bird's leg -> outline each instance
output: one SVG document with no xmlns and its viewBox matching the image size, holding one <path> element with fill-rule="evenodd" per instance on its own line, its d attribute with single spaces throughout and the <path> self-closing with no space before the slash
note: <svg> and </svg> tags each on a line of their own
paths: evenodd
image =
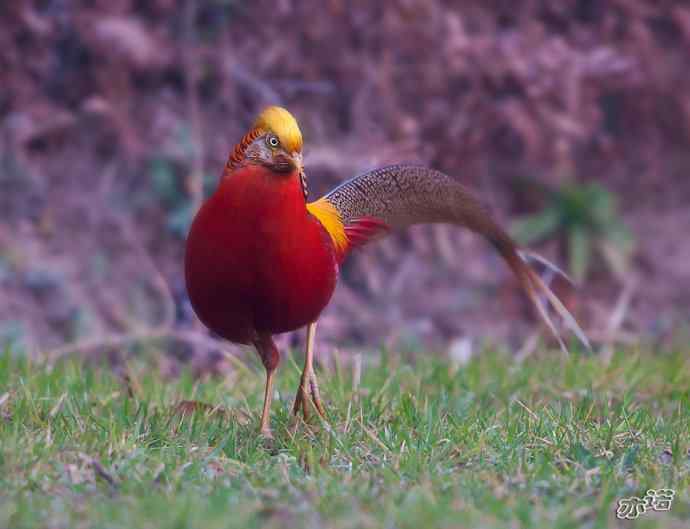
<svg viewBox="0 0 690 529">
<path fill-rule="evenodd" d="M 260 424 L 260 432 L 266 437 L 272 437 L 270 426 L 270 409 L 272 400 L 273 386 L 273 380 L 275 369 L 269 370 L 267 368 L 267 373 L 264 398 L 264 402 Z"/>
<path fill-rule="evenodd" d="M 316 326 L 316 322 L 313 322 L 308 325 L 307 332 L 307 345 L 305 363 L 300 382 L 293 409 L 293 414 L 297 414 L 301 407 L 305 421 L 309 420 L 309 400 L 313 404 L 319 414 L 323 417 L 325 416 L 325 410 L 321 400 L 317 381 L 313 366 L 313 358 Z"/>
<path fill-rule="evenodd" d="M 273 379 L 280 357 L 277 348 L 270 335 L 263 335 L 258 337 L 254 343 L 266 370 L 266 381 L 263 408 L 260 423 L 260 430 L 261 434 L 268 438 L 272 437 L 270 425 L 270 410 L 273 393 Z"/>
</svg>

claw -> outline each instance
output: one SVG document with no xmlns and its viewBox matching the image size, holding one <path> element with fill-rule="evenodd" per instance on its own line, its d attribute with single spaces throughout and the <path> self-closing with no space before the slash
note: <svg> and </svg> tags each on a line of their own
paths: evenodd
<svg viewBox="0 0 690 529">
<path fill-rule="evenodd" d="M 325 409 L 322 403 L 317 382 L 315 374 L 312 372 L 309 380 L 311 393 L 312 402 L 317 411 L 323 419 L 325 416 Z"/>
<path fill-rule="evenodd" d="M 297 415 L 301 408 L 303 415 L 304 421 L 308 422 L 310 414 L 309 407 L 309 401 L 312 404 L 322 418 L 325 418 L 325 409 L 321 401 L 316 376 L 313 369 L 314 340 L 316 327 L 316 322 L 312 322 L 308 327 L 307 332 L 307 346 L 305 363 L 295 401 L 293 408 L 293 414 Z"/>
<path fill-rule="evenodd" d="M 321 417 L 325 417 L 325 409 L 321 400 L 316 377 L 314 371 L 304 372 L 301 378 L 299 386 L 293 407 L 293 414 L 297 415 L 301 409 L 305 422 L 308 422 L 310 416 L 309 403 L 313 405 Z"/>
</svg>

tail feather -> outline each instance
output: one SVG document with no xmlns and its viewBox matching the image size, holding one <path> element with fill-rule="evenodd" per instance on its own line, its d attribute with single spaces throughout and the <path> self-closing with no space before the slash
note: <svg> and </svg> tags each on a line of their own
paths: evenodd
<svg viewBox="0 0 690 529">
<path fill-rule="evenodd" d="M 561 318 L 568 329 L 585 345 L 587 349 L 592 350 L 591 345 L 585 334 L 572 315 L 539 275 L 530 267 L 528 274 L 532 283 L 538 292 L 541 292 Z M 524 250 L 517 250 L 519 256 L 525 263 L 529 267 L 532 262 L 537 262 L 551 272 L 556 274 L 564 279 L 572 286 L 574 286 L 574 282 L 563 270 L 553 263 L 542 256 L 535 253 Z M 548 317 L 548 310 L 542 318 L 553 332 L 553 326 Z M 537 298 L 537 300 L 531 300 L 537 305 L 543 309 L 541 299 Z M 559 343 L 563 349 L 562 341 L 559 338 Z"/>
<path fill-rule="evenodd" d="M 567 328 L 572 331 L 587 348 L 591 348 L 586 336 L 571 314 L 529 264 L 537 263 L 569 280 L 566 274 L 556 266 L 540 256 L 518 248 L 512 239 L 495 221 L 489 211 L 471 192 L 455 179 L 441 172 L 418 166 L 394 165 L 373 170 L 346 181 L 323 198 L 336 209 L 346 233 L 351 232 L 350 248 L 372 240 L 368 232 L 362 229 L 362 220 L 392 229 L 398 229 L 421 223 L 451 223 L 465 227 L 483 236 L 490 241 L 506 261 L 520 282 L 541 318 L 558 341 L 561 348 L 567 353 L 567 348 L 551 318 L 544 300 L 558 313 Z"/>
<path fill-rule="evenodd" d="M 591 350 L 591 346 L 585 334 L 578 324 L 576 320 L 559 299 L 543 281 L 535 271 L 525 264 L 527 275 L 532 286 L 530 297 L 540 314 L 543 320 L 557 339 L 562 349 L 567 353 L 568 351 L 549 316 L 548 312 L 543 305 L 537 294 L 540 293 L 544 295 L 551 305 L 561 318 L 566 327 L 578 338 L 587 349 Z M 531 289 L 526 289 L 529 293 Z"/>
<path fill-rule="evenodd" d="M 551 272 L 565 279 L 571 286 L 575 286 L 574 281 L 559 267 L 542 256 L 533 252 L 522 249 L 521 248 L 517 253 L 529 266 L 536 262 Z"/>
<path fill-rule="evenodd" d="M 536 309 L 540 317 L 549 329 L 558 342 L 561 349 L 566 355 L 569 354 L 569 350 L 563 341 L 559 332 L 550 317 L 547 309 L 537 293 L 540 289 L 539 284 L 550 293 L 550 290 L 538 277 L 531 269 L 528 269 L 527 277 L 527 281 L 523 283 L 523 287 Z M 534 280 L 535 276 L 539 282 Z"/>
<path fill-rule="evenodd" d="M 518 280 L 543 321 L 557 340 L 562 350 L 567 354 L 568 350 L 543 301 L 544 298 L 560 317 L 565 325 L 582 343 L 586 347 L 591 350 L 589 341 L 575 319 L 559 299 L 530 265 L 530 261 L 536 261 L 569 280 L 566 274 L 556 266 L 540 256 L 523 250 L 519 250 L 507 234 L 494 224 L 488 237 L 513 271 Z"/>
</svg>

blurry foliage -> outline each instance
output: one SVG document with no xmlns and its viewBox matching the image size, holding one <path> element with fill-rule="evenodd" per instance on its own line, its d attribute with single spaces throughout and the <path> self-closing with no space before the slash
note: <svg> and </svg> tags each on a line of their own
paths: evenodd
<svg viewBox="0 0 690 529">
<path fill-rule="evenodd" d="M 598 183 L 569 183 L 558 189 L 547 191 L 547 204 L 540 212 L 520 218 L 513 222 L 511 231 L 518 241 L 525 245 L 551 238 L 557 238 L 564 241 L 569 265 L 569 271 L 577 282 L 583 282 L 591 268 L 593 258 L 595 253 L 599 254 L 616 277 L 620 279 L 625 275 L 634 246 L 633 236 L 623 223 L 619 213 L 615 195 Z"/>
<path fill-rule="evenodd" d="M 0 321 L 0 353 L 7 351 L 25 351 L 25 334 L 26 330 L 21 321 L 11 319 L 10 320 Z"/>
<path fill-rule="evenodd" d="M 0 11 L 0 256 L 12 265 L 0 274 L 0 322 L 21 318 L 32 344 L 56 344 L 73 335 L 96 334 L 130 327 L 131 306 L 142 302 L 130 292 L 160 274 L 180 302 L 184 300 L 181 243 L 201 194 L 215 185 L 229 153 L 264 104 L 280 103 L 290 108 L 303 126 L 306 163 L 314 198 L 356 172 L 385 163 L 416 161 L 444 170 L 480 192 L 508 218 L 516 212 L 502 207 L 517 204 L 515 189 L 504 183 L 519 174 L 533 174 L 555 189 L 562 184 L 563 167 L 601 182 L 625 203 L 626 220 L 637 235 L 640 266 L 630 271 L 643 277 L 634 328 L 650 328 L 662 305 L 682 315 L 690 314 L 690 289 L 676 286 L 688 278 L 687 252 L 675 241 L 690 204 L 690 53 L 690 9 L 685 1 L 651 2 L 647 0 L 490 2 L 435 0 L 364 2 L 150 0 L 105 2 L 5 1 Z M 437 225 L 391 238 L 346 262 L 338 292 L 320 326 L 319 339 L 333 343 L 391 340 L 421 318 L 429 334 L 444 338 L 492 333 L 498 340 L 519 334 L 526 321 L 517 296 L 479 295 L 484 284 L 496 285 L 496 271 L 479 241 L 460 231 Z M 548 198 L 546 211 L 529 231 L 547 238 L 559 236 L 576 275 L 589 275 L 592 287 L 581 290 L 583 299 L 611 292 L 609 278 L 593 272 L 593 256 L 600 254 L 613 263 L 608 247 L 626 256 L 626 237 L 614 234 L 617 214 L 600 192 L 564 190 L 563 198 Z M 36 290 L 26 264 L 62 270 L 59 288 Z M 501 322 L 485 316 L 501 308 Z M 461 254 L 463 267 L 450 266 Z"/>
<path fill-rule="evenodd" d="M 198 2 L 196 9 L 195 23 L 199 28 L 200 36 L 204 39 L 213 41 L 234 18 L 246 11 L 246 4 L 241 0 L 209 0 L 202 2 Z"/>
<path fill-rule="evenodd" d="M 152 159 L 149 166 L 149 172 L 151 179 L 153 192 L 157 200 L 159 200 L 166 215 L 166 227 L 177 239 L 185 239 L 195 212 L 195 206 L 188 193 L 181 185 L 182 179 L 178 177 L 174 162 L 162 157 Z M 204 178 L 204 196 L 210 194 L 217 181 L 217 177 L 207 174 Z"/>
<path fill-rule="evenodd" d="M 179 180 L 176 176 L 173 164 L 163 158 L 157 158 L 151 161 L 150 172 L 154 194 L 160 199 L 166 214 L 166 227 L 179 238 L 184 238 L 194 213 L 191 202 L 179 185 Z"/>
<path fill-rule="evenodd" d="M 180 126 L 167 147 L 167 151 L 162 151 L 149 160 L 148 168 L 153 196 L 148 195 L 146 191 L 143 202 L 146 207 L 157 207 L 165 214 L 165 225 L 168 231 L 178 239 L 185 239 L 198 204 L 194 200 L 190 187 L 195 176 L 191 160 L 197 159 L 196 146 L 191 136 L 190 127 L 185 124 Z M 202 180 L 202 195 L 206 196 L 211 193 L 218 180 L 217 176 L 207 173 L 200 175 Z"/>
</svg>

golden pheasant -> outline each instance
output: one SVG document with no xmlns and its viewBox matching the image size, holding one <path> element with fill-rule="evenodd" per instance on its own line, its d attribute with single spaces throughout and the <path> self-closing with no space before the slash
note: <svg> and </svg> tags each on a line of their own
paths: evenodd
<svg viewBox="0 0 690 529">
<path fill-rule="evenodd" d="M 216 191 L 203 205 L 194 219 L 187 241 L 185 261 L 186 284 L 192 305 L 202 322 L 217 334 L 231 342 L 254 345 L 265 367 L 267 375 L 260 431 L 270 437 L 269 415 L 274 374 L 280 357 L 272 336 L 307 326 L 306 359 L 293 409 L 308 418 L 310 401 L 322 416 L 324 412 L 313 367 L 314 341 L 317 320 L 333 294 L 340 264 L 352 249 L 393 230 L 420 223 L 451 223 L 463 226 L 485 237 L 507 262 L 544 321 L 565 349 L 543 303 L 542 296 L 559 313 L 568 327 L 588 346 L 587 339 L 573 318 L 528 263 L 529 259 L 494 220 L 486 208 L 460 182 L 440 172 L 419 166 L 397 165 L 380 168 L 352 178 L 315 202 L 307 202 L 307 184 L 302 162 L 302 135 L 296 120 L 287 110 L 276 106 L 265 109 L 231 153 Z"/>
</svg>

